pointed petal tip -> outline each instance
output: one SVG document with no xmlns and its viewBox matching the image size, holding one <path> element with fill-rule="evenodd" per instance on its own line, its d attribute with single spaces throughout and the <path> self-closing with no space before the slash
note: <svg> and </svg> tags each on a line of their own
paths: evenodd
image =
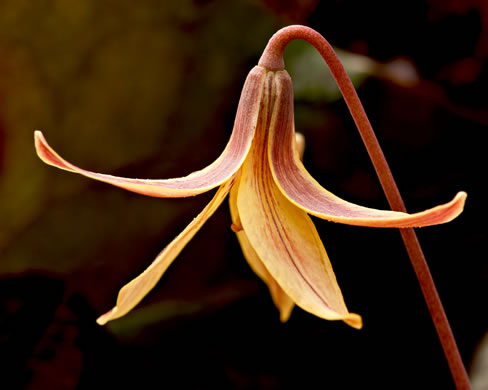
<svg viewBox="0 0 488 390">
<path fill-rule="evenodd" d="M 463 191 L 461 191 L 457 193 L 453 200 L 453 203 L 457 204 L 459 209 L 460 214 L 463 211 L 465 203 L 467 197 L 467 193 Z"/>
<path fill-rule="evenodd" d="M 280 322 L 284 323 L 288 321 L 290 317 L 295 304 L 293 301 L 289 300 L 289 302 L 285 302 L 279 307 L 278 308 L 280 312 Z"/>
<path fill-rule="evenodd" d="M 353 313 L 349 313 L 343 320 L 345 323 L 352 327 L 356 329 L 361 329 L 363 326 L 362 318 L 360 315 Z"/>
<path fill-rule="evenodd" d="M 97 324 L 102 326 L 106 324 L 108 322 L 118 317 L 114 316 L 116 315 L 118 309 L 119 308 L 115 307 L 106 313 L 102 315 L 96 320 Z"/>
<path fill-rule="evenodd" d="M 41 148 L 43 144 L 47 144 L 46 143 L 45 139 L 41 131 L 37 130 L 35 130 L 34 133 L 34 141 L 36 150 L 39 157 L 41 157 L 41 153 L 42 149 Z"/>
<path fill-rule="evenodd" d="M 38 130 L 35 130 L 34 135 L 34 139 L 36 152 L 39 158 L 45 163 L 52 166 L 69 171 L 73 171 L 73 170 L 69 163 L 60 157 L 51 147 L 47 142 L 42 132 Z"/>
<path fill-rule="evenodd" d="M 458 217 L 462 213 L 464 209 L 465 202 L 467 197 L 467 193 L 463 191 L 459 191 L 455 196 L 450 202 L 437 206 L 423 212 L 417 213 L 418 216 L 423 214 L 428 218 L 425 218 L 425 223 L 411 226 L 412 227 L 417 227 L 428 226 L 446 223 L 451 221 Z"/>
<path fill-rule="evenodd" d="M 39 150 L 39 147 L 47 143 L 43 134 L 40 130 L 35 130 L 34 133 L 34 138 L 36 150 L 40 151 Z"/>
</svg>

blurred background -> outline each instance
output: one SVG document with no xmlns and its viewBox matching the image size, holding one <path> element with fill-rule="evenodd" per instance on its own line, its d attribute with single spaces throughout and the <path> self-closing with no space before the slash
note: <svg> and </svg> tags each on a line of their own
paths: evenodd
<svg viewBox="0 0 488 390">
<path fill-rule="evenodd" d="M 156 199 L 134 194 L 44 165 L 34 152 L 33 131 L 40 128 L 53 147 L 71 162 L 94 171 L 130 177 L 159 178 L 179 177 L 206 166 L 220 154 L 230 136 L 242 84 L 274 31 L 289 24 L 305 24 L 319 31 L 336 47 L 358 91 L 410 211 L 416 212 L 450 200 L 459 189 L 469 192 L 464 214 L 449 224 L 417 230 L 465 363 L 480 384 L 479 345 L 487 329 L 488 265 L 485 246 L 488 238 L 485 183 L 488 106 L 486 97 L 488 41 L 488 5 L 482 0 L 459 1 L 417 0 L 398 2 L 248 0 L 119 1 L 1 0 L 0 5 L 0 349 L 2 389 L 90 389 L 122 387 L 180 389 L 345 389 L 372 386 L 376 389 L 454 389 L 449 370 L 398 231 L 345 226 L 314 219 L 330 257 L 349 309 L 364 316 L 364 328 L 360 332 L 340 323 L 321 320 L 296 307 L 288 323 L 282 324 L 265 285 L 249 269 L 232 230 L 227 204 L 223 204 L 181 254 L 151 294 L 130 314 L 101 328 L 94 320 L 113 306 L 119 288 L 141 272 L 211 199 L 212 193 L 186 199 Z M 296 128 L 306 136 L 305 166 L 323 186 L 345 199 L 370 207 L 388 208 L 365 149 L 337 88 L 314 49 L 302 42 L 292 42 L 286 52 L 286 65 L 294 81 Z"/>
</svg>

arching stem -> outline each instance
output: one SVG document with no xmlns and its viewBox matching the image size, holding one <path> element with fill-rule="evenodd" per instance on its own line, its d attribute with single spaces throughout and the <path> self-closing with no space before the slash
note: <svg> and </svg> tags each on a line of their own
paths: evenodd
<svg viewBox="0 0 488 390">
<path fill-rule="evenodd" d="M 274 71 L 284 69 L 283 53 L 286 46 L 290 41 L 297 39 L 305 40 L 316 48 L 327 64 L 335 79 L 359 131 L 373 164 L 384 192 L 392 210 L 407 212 L 404 203 L 384 155 L 358 96 L 345 70 L 330 44 L 319 33 L 305 26 L 288 26 L 275 33 L 268 43 L 258 65 Z M 455 383 L 458 390 L 466 390 L 471 388 L 467 374 L 448 321 L 430 272 L 414 229 L 410 228 L 399 229 L 405 245 L 443 348 Z"/>
</svg>

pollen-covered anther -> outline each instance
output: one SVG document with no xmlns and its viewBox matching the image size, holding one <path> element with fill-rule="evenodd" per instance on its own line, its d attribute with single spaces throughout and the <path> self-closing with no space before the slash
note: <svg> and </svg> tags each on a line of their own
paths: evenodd
<svg viewBox="0 0 488 390">
<path fill-rule="evenodd" d="M 232 223 L 231 226 L 231 230 L 236 233 L 241 232 L 243 230 L 242 226 L 239 221 L 239 223 Z"/>
</svg>

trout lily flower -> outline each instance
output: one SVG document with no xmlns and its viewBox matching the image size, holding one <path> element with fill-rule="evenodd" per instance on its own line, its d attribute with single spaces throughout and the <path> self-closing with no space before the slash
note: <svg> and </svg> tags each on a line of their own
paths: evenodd
<svg viewBox="0 0 488 390">
<path fill-rule="evenodd" d="M 78 167 L 65 160 L 50 147 L 40 131 L 35 131 L 35 144 L 38 155 L 47 164 L 147 196 L 176 198 L 194 196 L 218 187 L 214 197 L 198 216 L 169 244 L 162 251 L 144 272 L 123 287 L 118 294 L 116 306 L 97 320 L 100 325 L 120 317 L 132 310 L 155 285 L 180 252 L 229 194 L 232 228 L 236 233 L 245 257 L 254 271 L 269 287 L 273 300 L 279 310 L 282 322 L 287 320 L 295 304 L 318 317 L 329 320 L 341 320 L 356 328 L 362 328 L 361 316 L 348 311 L 325 249 L 309 214 L 330 221 L 367 227 L 415 227 L 433 225 L 448 222 L 461 213 L 466 195 L 461 191 L 451 202 L 414 214 L 369 208 L 350 203 L 330 193 L 311 177 L 303 165 L 300 156 L 301 140 L 296 138 L 294 126 L 292 82 L 287 72 L 280 66 L 267 66 L 265 61 L 251 70 L 245 82 L 238 106 L 234 127 L 229 142 L 220 156 L 210 165 L 185 177 L 163 180 L 132 179 L 92 172 Z"/>
</svg>

